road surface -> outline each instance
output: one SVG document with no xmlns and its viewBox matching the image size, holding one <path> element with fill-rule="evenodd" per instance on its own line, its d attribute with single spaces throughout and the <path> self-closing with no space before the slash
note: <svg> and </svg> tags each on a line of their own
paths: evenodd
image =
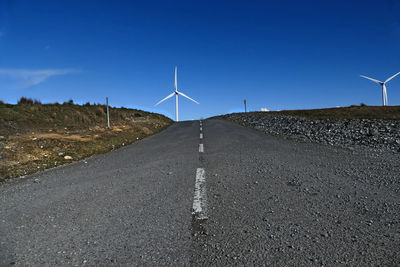
<svg viewBox="0 0 400 267">
<path fill-rule="evenodd" d="M 248 265 L 285 266 L 370 266 L 374 265 L 393 266 L 400 264 L 400 215 L 399 172 L 400 158 L 398 154 L 378 154 L 368 151 L 349 150 L 330 146 L 298 142 L 268 135 L 221 120 L 178 122 L 163 132 L 120 149 L 22 179 L 16 179 L 0 185 L 0 265 L 35 266 L 98 266 L 166 266 Z"/>
</svg>

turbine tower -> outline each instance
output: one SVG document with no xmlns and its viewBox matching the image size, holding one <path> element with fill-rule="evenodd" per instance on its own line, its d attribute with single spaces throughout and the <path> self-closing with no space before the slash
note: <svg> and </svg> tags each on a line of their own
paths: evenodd
<svg viewBox="0 0 400 267">
<path fill-rule="evenodd" d="M 179 91 L 178 92 L 177 85 L 177 67 L 175 67 L 175 81 L 174 85 L 175 89 L 173 93 L 169 95 L 157 103 L 155 106 L 159 105 L 159 104 L 168 99 L 174 96 L 175 94 L 176 106 L 176 122 L 178 122 L 178 95 L 180 95 L 198 104 L 199 104 L 198 102 Z"/>
<path fill-rule="evenodd" d="M 387 106 L 388 104 L 387 92 L 386 83 L 393 79 L 395 77 L 399 74 L 400 74 L 400 72 L 398 72 L 398 73 L 394 75 L 389 78 L 384 82 L 371 78 L 366 76 L 360 75 L 362 77 L 370 80 L 381 85 L 382 87 L 382 94 L 383 106 Z"/>
</svg>

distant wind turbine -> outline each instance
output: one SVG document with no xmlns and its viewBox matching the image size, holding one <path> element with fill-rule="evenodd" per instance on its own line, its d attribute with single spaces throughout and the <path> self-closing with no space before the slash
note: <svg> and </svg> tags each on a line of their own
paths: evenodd
<svg viewBox="0 0 400 267">
<path fill-rule="evenodd" d="M 400 74 L 400 72 L 398 72 L 398 73 L 394 75 L 389 78 L 384 82 L 368 77 L 361 75 L 360 76 L 364 78 L 368 79 L 381 85 L 382 87 L 382 92 L 383 106 L 387 106 L 388 104 L 387 91 L 386 87 L 386 83 L 393 79 L 395 77 Z"/>
<path fill-rule="evenodd" d="M 175 94 L 176 104 L 176 120 L 178 123 L 178 95 L 180 95 L 198 104 L 199 104 L 198 102 L 184 94 L 184 93 L 178 91 L 177 86 L 177 67 L 175 67 L 175 83 L 174 85 L 175 89 L 173 93 L 169 95 L 165 98 L 158 102 L 155 106 L 159 105 L 159 104 L 168 99 L 174 96 Z"/>
</svg>

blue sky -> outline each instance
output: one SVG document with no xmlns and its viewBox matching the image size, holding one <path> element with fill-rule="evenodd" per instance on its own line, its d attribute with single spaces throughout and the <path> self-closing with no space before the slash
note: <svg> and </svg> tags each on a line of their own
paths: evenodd
<svg viewBox="0 0 400 267">
<path fill-rule="evenodd" d="M 178 89 L 198 101 L 200 106 L 180 97 L 180 119 L 195 119 L 242 110 L 245 98 L 251 111 L 265 107 L 271 110 L 331 107 L 355 104 L 382 105 L 380 85 L 359 77 L 360 74 L 383 80 L 400 71 L 400 1 L 391 0 L 335 1 L 101 1 L 79 1 L 1 0 L 0 8 L 0 100 L 14 104 L 22 95 L 46 102 L 61 102 L 73 99 L 76 103 L 101 102 L 108 96 L 112 105 L 136 108 L 162 113 L 174 119 L 174 100 L 170 99 L 156 107 L 153 105 L 173 91 L 174 67 L 178 65 Z M 389 105 L 400 105 L 400 75 L 388 83 Z"/>
</svg>

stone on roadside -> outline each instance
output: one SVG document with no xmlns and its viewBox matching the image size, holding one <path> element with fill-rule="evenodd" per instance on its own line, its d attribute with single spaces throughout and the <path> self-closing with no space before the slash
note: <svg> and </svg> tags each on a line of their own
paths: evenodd
<svg viewBox="0 0 400 267">
<path fill-rule="evenodd" d="M 65 158 L 64 159 L 68 160 L 72 160 L 73 158 L 71 156 L 67 155 L 63 157 Z"/>
</svg>

